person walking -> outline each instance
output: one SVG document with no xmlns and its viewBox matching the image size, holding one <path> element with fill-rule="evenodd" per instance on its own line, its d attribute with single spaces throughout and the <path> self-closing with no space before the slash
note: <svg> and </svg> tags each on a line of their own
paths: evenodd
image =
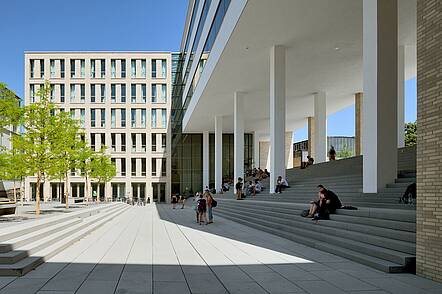
<svg viewBox="0 0 442 294">
<path fill-rule="evenodd" d="M 242 199 L 243 187 L 242 178 L 240 177 L 239 176 L 237 182 L 235 186 L 236 192 L 237 200 L 241 200 Z"/>
<path fill-rule="evenodd" d="M 329 151 L 329 160 L 335 160 L 336 158 L 336 152 L 334 148 L 334 146 L 331 146 L 330 150 Z"/>
<path fill-rule="evenodd" d="M 202 193 L 201 193 L 197 201 L 198 216 L 199 220 L 199 224 L 201 225 L 204 223 L 208 224 L 206 216 L 207 208 L 207 203 L 206 199 Z"/>
<path fill-rule="evenodd" d="M 213 223 L 213 204 L 214 200 L 213 197 L 209 191 L 207 191 L 205 192 L 205 196 L 207 203 L 207 208 L 208 218 L 208 222 L 209 224 Z"/>
<path fill-rule="evenodd" d="M 177 202 L 177 198 L 176 195 L 173 195 L 172 198 L 171 203 L 172 201 L 172 208 L 175 209 L 176 207 Z"/>
</svg>

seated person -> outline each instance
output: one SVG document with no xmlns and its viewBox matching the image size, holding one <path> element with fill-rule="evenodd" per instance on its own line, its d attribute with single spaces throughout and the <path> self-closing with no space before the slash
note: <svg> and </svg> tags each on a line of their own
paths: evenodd
<svg viewBox="0 0 442 294">
<path fill-rule="evenodd" d="M 323 185 L 317 185 L 321 192 L 322 191 L 324 192 L 327 202 L 327 207 L 330 213 L 332 213 L 332 214 L 336 212 L 336 209 L 338 209 L 342 207 L 342 204 L 340 200 L 336 194 L 332 191 L 327 189 L 325 189 Z"/>
<path fill-rule="evenodd" d="M 275 193 L 280 193 L 278 194 L 282 193 L 283 187 L 284 187 L 283 185 L 283 181 L 282 176 L 278 176 L 276 183 Z"/>
<path fill-rule="evenodd" d="M 247 186 L 246 194 L 247 196 L 251 195 L 255 196 L 256 194 L 256 188 L 254 182 L 250 181 L 249 182 Z"/>
<path fill-rule="evenodd" d="M 224 182 L 222 186 L 222 190 L 225 192 L 229 191 L 229 186 L 227 182 Z"/>
<path fill-rule="evenodd" d="M 319 200 L 318 202 L 316 211 L 313 216 L 312 220 L 313 220 L 317 221 L 322 219 L 325 220 L 329 219 L 329 211 L 326 196 L 326 192 L 323 190 L 322 189 L 319 193 Z"/>
<path fill-rule="evenodd" d="M 289 188 L 289 185 L 287 179 L 282 179 L 282 187 L 285 188 Z"/>
<path fill-rule="evenodd" d="M 261 183 L 258 179 L 255 179 L 255 191 L 256 193 L 260 193 L 263 189 L 263 187 Z"/>
</svg>

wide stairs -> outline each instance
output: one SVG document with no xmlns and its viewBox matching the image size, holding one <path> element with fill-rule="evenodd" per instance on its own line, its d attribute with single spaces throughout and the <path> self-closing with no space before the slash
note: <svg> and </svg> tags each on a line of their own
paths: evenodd
<svg viewBox="0 0 442 294">
<path fill-rule="evenodd" d="M 378 193 L 369 195 L 362 193 L 362 156 L 315 165 L 303 170 L 297 169 L 287 170 L 287 176 L 290 187 L 281 194 L 269 194 L 268 185 L 265 181 L 266 191 L 241 201 L 234 200 L 232 194 L 218 195 L 219 204 L 215 211 L 216 214 L 238 222 L 303 244 L 347 258 L 386 272 L 415 272 L 415 236 L 416 226 L 414 205 L 400 204 L 399 200 L 408 185 L 415 181 L 415 148 L 403 148 L 398 150 L 398 178 Z M 317 223 L 308 218 L 300 217 L 302 210 L 308 209 L 310 201 L 317 198 L 318 183 L 334 191 L 340 198 L 344 205 L 357 207 L 357 210 L 340 209 L 327 220 L 322 220 Z"/>
<path fill-rule="evenodd" d="M 126 211 L 131 206 L 121 203 L 93 205 L 92 207 L 60 215 L 57 215 L 23 223 L 0 229 L 0 276 L 21 276 L 32 270 L 50 258 L 105 224 L 107 222 Z"/>
</svg>

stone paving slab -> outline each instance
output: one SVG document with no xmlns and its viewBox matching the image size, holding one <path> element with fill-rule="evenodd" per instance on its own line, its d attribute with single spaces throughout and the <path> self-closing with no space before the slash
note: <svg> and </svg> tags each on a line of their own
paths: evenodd
<svg viewBox="0 0 442 294">
<path fill-rule="evenodd" d="M 22 278 L 0 277 L 0 294 L 52 294 L 91 293 L 95 294 L 152 293 L 190 293 L 194 294 L 211 293 L 254 293 L 328 293 L 390 294 L 425 293 L 442 293 L 442 284 L 408 274 L 388 274 L 312 248 L 220 218 L 215 218 L 215 224 L 199 225 L 195 223 L 194 212 L 191 208 L 172 210 L 169 205 L 149 205 L 144 207 L 133 207 L 54 257 L 46 263 Z"/>
</svg>

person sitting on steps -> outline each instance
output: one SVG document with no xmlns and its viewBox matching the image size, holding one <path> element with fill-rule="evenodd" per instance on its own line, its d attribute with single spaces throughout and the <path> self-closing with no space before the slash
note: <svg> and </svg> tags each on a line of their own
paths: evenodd
<svg viewBox="0 0 442 294">
<path fill-rule="evenodd" d="M 330 214 L 331 213 L 335 213 L 337 209 L 341 208 L 342 204 L 340 200 L 336 194 L 333 191 L 325 189 L 326 188 L 322 185 L 318 185 L 319 190 L 318 195 L 318 200 L 309 202 L 311 203 L 310 208 L 307 216 L 305 217 L 310 217 L 310 218 L 314 217 L 315 213 L 317 213 L 321 203 L 321 195 L 324 195 L 324 199 L 326 200 L 326 207 Z"/>
</svg>

